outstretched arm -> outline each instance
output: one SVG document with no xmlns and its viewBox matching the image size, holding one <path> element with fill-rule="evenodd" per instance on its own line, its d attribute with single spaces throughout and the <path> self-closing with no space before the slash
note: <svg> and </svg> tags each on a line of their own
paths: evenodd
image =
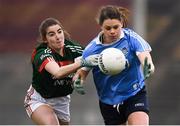
<svg viewBox="0 0 180 126">
<path fill-rule="evenodd" d="M 67 76 L 68 74 L 76 72 L 76 70 L 82 67 L 93 67 L 98 65 L 98 56 L 100 55 L 96 54 L 95 55 L 91 55 L 85 59 L 84 59 L 81 57 L 76 58 L 74 63 L 70 64 L 65 66 L 59 67 L 59 65 L 53 60 L 50 61 L 46 64 L 45 69 L 50 73 L 56 78 L 61 78 Z"/>
<path fill-rule="evenodd" d="M 52 74 L 55 78 L 62 78 L 68 75 L 68 74 L 76 72 L 76 70 L 80 68 L 81 66 L 81 65 L 80 61 L 75 62 L 75 63 L 64 66 L 61 66 L 61 67 L 54 61 L 49 61 L 51 62 L 47 63 L 45 67 L 46 71 L 47 71 Z"/>
</svg>

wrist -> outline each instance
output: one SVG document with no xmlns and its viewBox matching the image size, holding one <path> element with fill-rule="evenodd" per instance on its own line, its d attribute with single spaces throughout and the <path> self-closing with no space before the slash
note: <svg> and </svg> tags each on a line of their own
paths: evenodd
<svg viewBox="0 0 180 126">
<path fill-rule="evenodd" d="M 81 59 L 80 63 L 80 67 L 85 67 L 86 65 L 86 61 L 83 59 Z"/>
</svg>

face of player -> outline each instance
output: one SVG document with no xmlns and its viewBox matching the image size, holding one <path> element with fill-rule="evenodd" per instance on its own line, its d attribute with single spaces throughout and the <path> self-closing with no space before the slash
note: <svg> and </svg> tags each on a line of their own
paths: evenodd
<svg viewBox="0 0 180 126">
<path fill-rule="evenodd" d="M 110 43 L 115 41 L 119 39 L 120 37 L 120 35 L 122 27 L 122 23 L 117 19 L 108 19 L 104 20 L 104 21 L 101 27 L 102 30 L 104 35 L 103 38 L 104 36 L 103 42 L 106 43 Z"/>
<path fill-rule="evenodd" d="M 46 31 L 47 31 L 46 38 L 47 42 L 49 47 L 57 51 L 58 51 L 62 48 L 64 47 L 64 38 L 65 40 L 64 35 L 64 33 L 61 27 L 57 24 L 58 25 L 53 25 L 49 27 L 48 27 Z"/>
</svg>

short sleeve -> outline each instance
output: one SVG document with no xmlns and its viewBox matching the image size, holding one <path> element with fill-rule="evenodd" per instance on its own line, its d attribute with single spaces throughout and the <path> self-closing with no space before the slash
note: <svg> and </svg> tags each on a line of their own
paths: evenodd
<svg viewBox="0 0 180 126">
<path fill-rule="evenodd" d="M 130 36 L 130 42 L 132 46 L 132 50 L 134 50 L 136 52 L 140 52 L 149 51 L 150 52 L 152 50 L 151 47 L 147 41 L 146 41 L 139 35 L 133 31 L 131 31 Z"/>
<path fill-rule="evenodd" d="M 33 64 L 35 65 L 35 69 L 36 67 L 38 71 L 41 72 L 44 68 L 47 63 L 51 61 L 54 61 L 54 58 L 53 58 L 51 49 L 47 49 L 49 48 L 46 49 L 37 51 L 36 55 L 34 57 Z"/>
</svg>

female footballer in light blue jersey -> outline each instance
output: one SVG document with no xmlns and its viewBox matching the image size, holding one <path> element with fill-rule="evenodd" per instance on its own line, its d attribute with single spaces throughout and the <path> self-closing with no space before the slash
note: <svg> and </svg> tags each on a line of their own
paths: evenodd
<svg viewBox="0 0 180 126">
<path fill-rule="evenodd" d="M 127 13 L 129 11 L 121 7 L 113 6 L 107 5 L 109 6 L 102 7 L 99 13 L 98 22 L 101 27 L 102 31 L 91 41 L 85 49 L 83 53 L 83 59 L 91 55 L 94 56 L 98 56 L 95 54 L 99 54 L 105 49 L 113 47 L 121 50 L 125 56 L 127 60 L 129 65 L 120 73 L 116 75 L 110 76 L 112 75 L 107 75 L 101 72 L 97 65 L 92 68 L 93 77 L 96 87 L 99 98 L 99 102 L 101 113 L 104 119 L 105 124 L 116 125 L 124 124 L 133 125 L 149 125 L 149 119 L 148 112 L 149 114 L 148 101 L 146 95 L 145 81 L 144 80 L 148 77 L 154 72 L 154 67 L 150 53 L 151 49 L 150 45 L 141 37 L 131 29 L 125 28 L 127 24 Z M 90 70 L 91 69 L 85 69 L 80 69 L 76 74 L 74 80 L 81 78 L 82 82 L 85 78 Z M 143 65 L 143 70 L 141 69 Z M 144 74 L 142 73 L 144 69 Z"/>
</svg>

